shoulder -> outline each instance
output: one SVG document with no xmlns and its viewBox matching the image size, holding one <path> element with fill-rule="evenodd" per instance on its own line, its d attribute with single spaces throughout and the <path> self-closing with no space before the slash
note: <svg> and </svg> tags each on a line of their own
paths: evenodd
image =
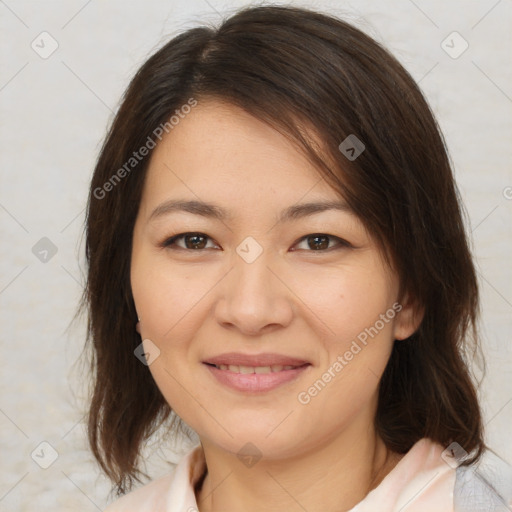
<svg viewBox="0 0 512 512">
<path fill-rule="evenodd" d="M 453 512 L 452 496 L 456 476 L 455 469 L 445 460 L 443 446 L 427 438 L 423 438 L 417 442 L 403 458 L 400 470 L 402 474 L 398 482 L 400 489 L 397 501 L 397 510 L 420 512 Z"/>
<path fill-rule="evenodd" d="M 175 470 L 172 473 L 157 479 L 117 499 L 106 508 L 103 512 L 144 512 L 165 510 L 165 501 L 175 475 Z"/>
<path fill-rule="evenodd" d="M 185 506 L 193 507 L 195 503 L 194 486 L 205 470 L 205 463 L 203 451 L 201 446 L 195 446 L 186 454 L 182 458 L 171 473 L 155 480 L 119 498 L 107 507 L 103 512 L 165 512 L 169 510 L 181 510 Z"/>
<path fill-rule="evenodd" d="M 105 512 L 141 512 L 157 510 L 165 510 L 163 501 L 167 495 L 172 483 L 174 476 L 174 472 L 149 483 L 123 496 L 112 503 L 105 509 Z"/>
<path fill-rule="evenodd" d="M 479 461 L 473 465 L 457 467 L 454 491 L 454 508 L 455 512 L 503 512 L 512 510 L 512 466 L 490 450 L 486 450 Z"/>
<path fill-rule="evenodd" d="M 468 454 L 455 442 L 446 448 L 426 438 L 417 442 L 383 481 L 369 496 L 368 505 L 376 505 L 369 508 L 361 508 L 361 512 L 368 510 L 399 510 L 415 512 L 496 512 L 512 512 L 512 466 L 490 450 L 485 450 L 481 458 L 476 463 L 465 466 L 460 464 Z M 382 506 L 389 503 L 389 507 Z"/>
<path fill-rule="evenodd" d="M 403 455 L 396 465 L 384 478 L 380 484 L 368 494 L 366 498 L 349 512 L 395 512 L 453 512 L 453 490 L 455 479 L 455 470 L 443 460 L 443 448 L 429 439 L 423 438 L 416 443 L 407 453 Z"/>
</svg>

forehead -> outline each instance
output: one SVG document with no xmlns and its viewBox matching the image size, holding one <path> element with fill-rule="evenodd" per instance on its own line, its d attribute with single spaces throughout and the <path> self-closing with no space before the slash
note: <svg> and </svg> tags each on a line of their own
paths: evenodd
<svg viewBox="0 0 512 512">
<path fill-rule="evenodd" d="M 257 196 L 261 201 L 270 200 L 293 203 L 307 195 L 307 199 L 340 199 L 340 194 L 328 185 L 303 152 L 287 137 L 242 109 L 231 104 L 210 100 L 200 102 L 171 129 L 153 151 L 146 179 L 145 196 L 151 196 L 152 202 L 164 200 L 170 194 L 193 196 L 200 198 L 235 201 Z"/>
</svg>

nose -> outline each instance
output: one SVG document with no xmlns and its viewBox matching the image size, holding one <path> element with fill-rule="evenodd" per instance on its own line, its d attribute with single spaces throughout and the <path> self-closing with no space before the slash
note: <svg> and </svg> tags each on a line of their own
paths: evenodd
<svg viewBox="0 0 512 512">
<path fill-rule="evenodd" d="M 233 267 L 224 280 L 219 290 L 220 295 L 215 308 L 216 319 L 224 328 L 236 329 L 245 335 L 255 336 L 270 332 L 289 325 L 293 316 L 293 294 L 283 282 L 285 281 L 278 271 L 271 267 L 271 262 L 265 250 L 255 261 L 249 263 L 235 253 Z"/>
</svg>

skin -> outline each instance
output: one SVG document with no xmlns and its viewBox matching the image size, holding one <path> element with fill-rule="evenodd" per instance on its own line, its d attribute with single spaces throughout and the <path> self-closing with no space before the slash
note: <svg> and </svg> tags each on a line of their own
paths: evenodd
<svg viewBox="0 0 512 512">
<path fill-rule="evenodd" d="M 396 464 L 400 457 L 387 449 L 373 427 L 377 401 L 378 382 L 387 364 L 394 340 L 409 337 L 420 323 L 412 306 L 406 304 L 330 382 L 305 406 L 296 398 L 326 372 L 338 356 L 345 354 L 354 339 L 398 301 L 399 278 L 386 266 L 377 247 L 358 218 L 349 211 L 330 210 L 283 223 L 275 222 L 280 212 L 291 205 L 319 200 L 340 200 L 339 196 L 286 137 L 237 107 L 211 100 L 201 102 L 154 148 L 134 229 L 131 271 L 132 292 L 140 322 L 138 329 L 143 340 L 149 339 L 161 352 L 148 368 L 171 408 L 199 434 L 209 472 L 196 496 L 200 511 L 345 511 L 355 506 Z M 301 358 L 312 363 L 297 379 L 267 393 L 242 393 L 219 384 L 201 361 L 226 352 L 262 353 L 271 352 Z M 228 210 L 233 217 L 222 221 L 185 212 L 175 212 L 149 219 L 155 208 L 169 199 L 178 199 L 210 201 Z M 235 250 L 248 235 L 254 238 L 264 251 L 249 264 Z M 261 459 L 251 467 L 245 467 L 236 454 L 249 441 L 261 452 Z M 192 232 L 206 234 L 204 241 L 178 239 L 172 247 L 161 246 L 172 235 Z M 328 248 L 319 250 L 309 234 L 331 234 Z M 340 245 L 336 237 L 348 241 L 352 246 Z"/>
</svg>

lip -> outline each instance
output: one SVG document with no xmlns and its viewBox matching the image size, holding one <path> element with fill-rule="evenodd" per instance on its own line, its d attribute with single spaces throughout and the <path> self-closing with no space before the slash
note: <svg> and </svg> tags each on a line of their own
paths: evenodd
<svg viewBox="0 0 512 512">
<path fill-rule="evenodd" d="M 205 367 L 217 381 L 223 385 L 240 392 L 253 393 L 261 393 L 271 391 L 298 378 L 304 372 L 312 365 L 307 361 L 278 354 L 266 354 L 250 355 L 238 353 L 227 353 L 202 361 Z M 212 365 L 221 365 L 248 366 L 294 366 L 295 368 L 269 373 L 251 373 L 247 374 L 234 372 L 227 369 L 220 369 Z"/>
</svg>

